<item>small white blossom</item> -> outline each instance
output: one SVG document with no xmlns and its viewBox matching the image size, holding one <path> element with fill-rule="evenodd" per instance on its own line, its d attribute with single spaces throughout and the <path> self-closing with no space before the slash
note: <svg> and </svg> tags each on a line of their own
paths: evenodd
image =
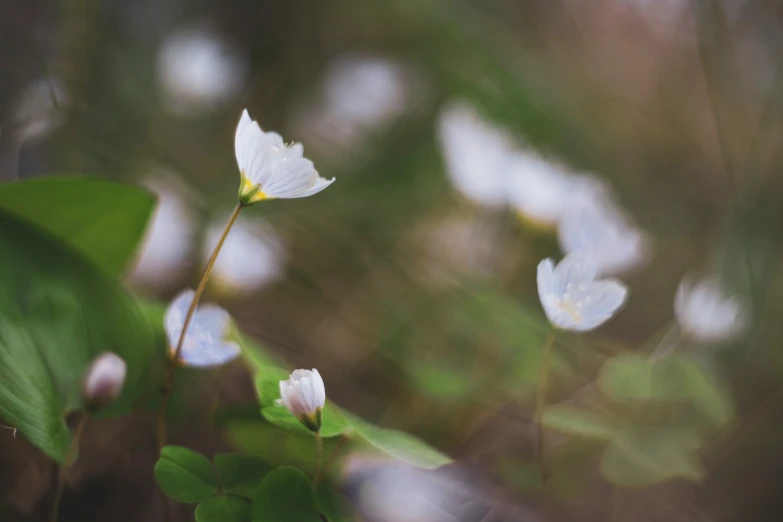
<svg viewBox="0 0 783 522">
<path fill-rule="evenodd" d="M 57 128 L 63 123 L 63 115 L 64 109 L 70 102 L 70 98 L 62 82 L 57 77 L 46 77 L 37 80 L 25 86 L 13 102 L 13 120 L 12 127 L 16 129 L 21 142 L 44 137 Z"/>
<path fill-rule="evenodd" d="M 247 205 L 266 199 L 283 199 L 307 197 L 322 191 L 334 181 L 320 177 L 311 161 L 303 157 L 303 145 L 296 143 L 287 146 L 280 135 L 274 132 L 263 132 L 257 122 L 252 120 L 245 109 L 236 130 L 235 143 L 235 151 L 241 175 L 239 197 L 242 204 Z"/>
<path fill-rule="evenodd" d="M 711 279 L 704 279 L 695 284 L 683 279 L 677 291 L 674 305 L 676 318 L 683 333 L 688 337 L 701 342 L 711 342 L 731 338 L 739 334 L 745 328 L 747 321 L 745 309 L 738 298 L 727 296 L 718 283 Z"/>
<path fill-rule="evenodd" d="M 322 418 L 322 411 L 326 398 L 324 383 L 317 369 L 309 370 L 298 369 L 293 372 L 288 380 L 280 381 L 280 402 L 304 425 L 313 432 L 318 432 L 321 426 Z"/>
<path fill-rule="evenodd" d="M 548 319 L 556 328 L 574 331 L 589 331 L 599 326 L 612 317 L 624 303 L 627 295 L 627 288 L 620 282 L 612 279 L 596 280 L 596 267 L 591 259 L 576 251 L 564 257 L 556 267 L 551 259 L 545 259 L 538 264 L 537 279 L 539 297 Z"/>
<path fill-rule="evenodd" d="M 158 76 L 168 108 L 179 114 L 199 114 L 207 111 L 235 96 L 241 88 L 247 71 L 247 66 L 245 61 L 236 50 L 207 27 L 190 27 L 175 31 L 165 39 L 158 57 Z"/>
<path fill-rule="evenodd" d="M 224 242 L 219 255 L 215 262 L 210 282 L 222 291 L 231 294 L 248 294 L 278 279 L 282 274 L 284 252 L 282 242 L 270 225 L 262 222 L 244 219 L 240 217 L 236 222 Z M 210 225 L 207 230 L 202 252 L 205 262 L 209 259 L 224 231 L 227 218 L 221 218 Z"/>
<path fill-rule="evenodd" d="M 143 183 L 156 193 L 158 197 L 156 209 L 151 217 L 137 260 L 130 277 L 133 282 L 145 287 L 159 289 L 168 286 L 189 268 L 193 252 L 195 231 L 194 215 L 188 204 L 187 199 L 170 183 L 158 178 L 152 178 Z"/>
<path fill-rule="evenodd" d="M 508 157 L 508 179 L 506 192 L 509 203 L 524 219 L 547 227 L 556 226 L 568 210 L 605 196 L 608 191 L 599 181 L 590 177 L 573 174 L 568 167 L 529 150 L 519 150 Z"/>
<path fill-rule="evenodd" d="M 411 90 L 413 77 L 411 72 L 405 64 L 386 57 L 357 54 L 344 54 L 331 61 L 326 72 L 323 85 L 325 105 L 329 113 L 357 129 L 369 130 L 387 123 L 404 113 L 410 106 Z"/>
<path fill-rule="evenodd" d="M 240 354 L 240 348 L 236 343 L 225 340 L 230 321 L 230 316 L 226 311 L 215 305 L 205 305 L 197 307 L 189 324 L 180 355 L 179 361 L 186 366 L 205 367 L 222 365 L 232 360 Z M 191 290 L 185 290 L 170 303 L 165 315 L 164 324 L 169 345 L 170 355 L 174 355 L 184 324 L 187 312 L 193 300 L 195 292 Z"/>
<path fill-rule="evenodd" d="M 500 207 L 506 205 L 508 186 L 508 158 L 515 145 L 509 134 L 481 116 L 472 106 L 464 102 L 457 102 L 448 105 L 442 110 L 438 118 L 438 132 L 442 154 L 444 158 L 449 179 L 455 189 L 473 203 L 490 207 Z"/>
<path fill-rule="evenodd" d="M 125 361 L 114 353 L 106 352 L 96 357 L 87 371 L 83 387 L 83 393 L 87 409 L 96 410 L 108 404 L 118 397 L 124 385 L 127 370 Z"/>
<path fill-rule="evenodd" d="M 639 266 L 646 260 L 649 249 L 649 242 L 645 234 L 631 224 L 629 219 L 606 198 L 599 198 L 588 204 L 580 205 L 566 211 L 558 226 L 558 236 L 560 245 L 565 254 L 580 251 L 589 257 L 596 263 L 599 275 L 614 275 L 627 272 Z"/>
</svg>

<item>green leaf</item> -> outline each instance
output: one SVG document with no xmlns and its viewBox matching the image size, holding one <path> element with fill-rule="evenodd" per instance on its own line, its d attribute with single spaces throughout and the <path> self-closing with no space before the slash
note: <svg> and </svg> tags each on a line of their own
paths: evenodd
<svg viewBox="0 0 783 522">
<path fill-rule="evenodd" d="M 144 233 L 148 219 L 154 209 L 155 199 L 149 192 L 137 186 L 82 176 L 63 176 L 29 180 L 0 186 L 0 209 L 23 219 L 64 240 L 97 265 L 114 274 L 120 274 L 131 259 Z"/>
<path fill-rule="evenodd" d="M 577 409 L 566 406 L 557 405 L 557 406 L 548 407 L 543 413 L 542 422 L 546 427 L 568 433 L 589 437 L 604 439 L 611 439 L 615 434 L 617 430 L 613 420 L 589 411 Z"/>
<path fill-rule="evenodd" d="M 160 488 L 167 496 L 181 503 L 192 503 L 204 500 L 216 493 L 218 489 L 218 477 L 211 462 L 201 454 L 180 446 L 165 446 L 161 452 L 161 456 L 155 466 L 154 471 L 155 477 Z"/>
<path fill-rule="evenodd" d="M 291 467 L 280 467 L 268 474 L 263 480 L 253 500 L 252 511 L 252 522 L 322 522 L 315 503 L 311 481 L 298 469 Z"/>
<path fill-rule="evenodd" d="M 356 520 L 353 509 L 348 499 L 329 485 L 324 483 L 319 483 L 316 494 L 316 499 L 319 511 L 327 518 L 328 522 L 347 522 Z"/>
<path fill-rule="evenodd" d="M 102 417 L 127 413 L 147 387 L 154 359 L 159 356 L 148 324 L 131 298 L 118 282 L 94 266 L 60 241 L 17 218 L 0 211 L 0 249 L 3 253 L 0 263 L 0 405 L 0 416 L 49 456 L 61 462 L 69 446 L 70 434 L 63 420 L 67 412 L 83 407 L 82 389 L 85 372 L 96 355 L 105 351 L 113 352 L 125 360 L 128 371 L 121 396 L 101 412 Z"/>
<path fill-rule="evenodd" d="M 195 511 L 195 518 L 197 522 L 251 522 L 251 506 L 248 502 L 239 498 L 223 495 L 217 495 L 199 503 Z"/>
<path fill-rule="evenodd" d="M 433 469 L 452 462 L 450 458 L 434 449 L 419 439 L 407 433 L 395 430 L 378 427 L 354 415 L 346 414 L 349 423 L 356 433 L 372 445 L 391 456 L 415 466 L 427 469 Z"/>
<path fill-rule="evenodd" d="M 223 453 L 214 455 L 214 460 L 220 479 L 223 492 L 232 494 L 251 499 L 256 491 L 262 479 L 273 467 L 259 457 L 237 453 Z"/>
<path fill-rule="evenodd" d="M 632 428 L 617 435 L 607 446 L 601 458 L 600 468 L 603 475 L 610 481 L 619 485 L 633 487 L 645 487 L 660 483 L 675 477 L 681 477 L 693 480 L 700 480 L 705 473 L 697 457 L 697 450 L 701 442 L 698 432 L 691 426 L 665 426 L 663 427 Z"/>
<path fill-rule="evenodd" d="M 619 402 L 640 402 L 655 401 L 690 402 L 705 419 L 717 427 L 724 427 L 733 418 L 733 408 L 728 396 L 707 373 L 693 361 L 683 356 L 672 356 L 654 362 L 643 356 L 632 354 L 625 354 L 613 358 L 606 362 L 599 375 L 599 384 L 603 392 L 609 397 Z"/>
<path fill-rule="evenodd" d="M 312 435 L 312 432 L 303 426 L 300 421 L 291 414 L 286 407 L 282 405 L 276 404 L 262 408 L 262 414 L 265 419 L 273 424 L 291 431 L 302 433 L 306 433 Z M 322 414 L 321 437 L 328 438 L 339 436 L 346 431 L 347 427 L 346 423 L 338 409 L 327 401 Z"/>
</svg>

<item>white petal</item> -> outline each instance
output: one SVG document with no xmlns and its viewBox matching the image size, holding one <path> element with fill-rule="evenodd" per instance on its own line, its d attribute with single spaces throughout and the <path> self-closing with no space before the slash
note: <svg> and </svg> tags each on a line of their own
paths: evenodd
<svg viewBox="0 0 783 522">
<path fill-rule="evenodd" d="M 183 328 L 186 315 L 189 308 L 193 300 L 195 293 L 192 289 L 187 289 L 182 292 L 170 302 L 165 314 L 164 320 L 164 324 L 170 349 L 174 349 L 178 342 Z"/>
<path fill-rule="evenodd" d="M 590 300 L 584 306 L 582 310 L 582 321 L 579 330 L 582 331 L 591 330 L 599 326 L 612 317 L 621 307 L 625 302 L 628 292 L 627 287 L 618 281 L 614 280 L 605 280 L 592 283 L 589 289 Z"/>
<path fill-rule="evenodd" d="M 546 295 L 555 294 L 557 286 L 555 279 L 554 272 L 555 268 L 552 259 L 545 259 L 540 262 L 537 268 L 537 286 L 540 299 L 542 299 Z"/>
<path fill-rule="evenodd" d="M 230 316 L 227 311 L 215 305 L 204 305 L 198 307 L 191 322 L 191 325 L 198 325 L 198 327 L 211 334 L 217 339 L 222 339 L 225 335 L 230 322 Z"/>
<path fill-rule="evenodd" d="M 316 181 L 315 185 L 308 190 L 294 197 L 307 197 L 315 194 L 323 190 L 333 183 L 336 178 L 332 178 L 331 181 L 321 177 L 318 177 Z"/>
<path fill-rule="evenodd" d="M 566 255 L 555 268 L 554 273 L 557 293 L 561 295 L 572 288 L 576 289 L 581 285 L 586 285 L 590 283 L 595 279 L 596 273 L 596 265 L 592 260 L 579 251 Z"/>
<path fill-rule="evenodd" d="M 239 346 L 235 343 L 231 342 L 219 342 L 200 345 L 196 349 L 190 350 L 183 350 L 181 357 L 183 363 L 188 366 L 197 367 L 208 367 L 219 366 L 228 363 L 239 355 L 241 351 Z"/>
<path fill-rule="evenodd" d="M 317 369 L 313 368 L 313 378 L 315 394 L 317 404 L 322 407 L 325 403 L 326 398 L 325 387 L 324 382 Z"/>
</svg>

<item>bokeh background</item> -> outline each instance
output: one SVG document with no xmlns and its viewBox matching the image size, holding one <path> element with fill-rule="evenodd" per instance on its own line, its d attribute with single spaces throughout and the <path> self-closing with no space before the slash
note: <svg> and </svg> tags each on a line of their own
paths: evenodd
<svg viewBox="0 0 783 522">
<path fill-rule="evenodd" d="M 139 295 L 165 302 L 185 286 L 193 286 L 234 202 L 239 179 L 233 149 L 234 128 L 244 107 L 261 126 L 302 144 L 322 176 L 338 180 L 316 198 L 259 204 L 246 211 L 223 252 L 206 297 L 227 307 L 243 332 L 295 366 L 321 370 L 330 399 L 376 423 L 413 433 L 458 460 L 458 482 L 497 508 L 474 520 L 775 521 L 783 517 L 780 487 L 783 479 L 782 418 L 783 172 L 783 8 L 774 0 L 431 0 L 225 1 L 79 0 L 15 2 L 0 1 L 0 175 L 5 182 L 52 174 L 85 173 L 142 184 L 159 195 L 158 207 L 127 283 Z M 535 274 L 540 259 L 562 256 L 555 229 L 515 204 L 509 165 L 496 160 L 497 142 L 545 157 L 549 170 L 581 174 L 607 189 L 648 243 L 635 268 L 623 275 L 631 297 L 619 316 L 594 333 L 558 337 L 549 401 L 607 406 L 594 385 L 603 361 L 619 352 L 650 352 L 674 323 L 674 294 L 684 274 L 714 272 L 746 305 L 750 323 L 743 337 L 693 353 L 715 378 L 735 410 L 732 421 L 708 437 L 697 452 L 705 471 L 700 481 L 673 476 L 645 488 L 613 484 L 597 469 L 600 446 L 551 431 L 552 478 L 543 486 L 537 476 L 532 416 L 539 357 L 548 324 L 538 302 Z M 130 417 L 98 423 L 87 437 L 91 450 L 76 466 L 64 503 L 65 520 L 159 520 L 161 507 L 149 471 L 155 460 L 153 415 L 143 409 Z M 284 460 L 296 459 L 297 449 L 271 427 L 236 423 L 256 401 L 252 383 L 241 363 L 188 380 L 172 435 L 175 442 L 207 452 L 234 448 Z M 53 468 L 46 458 L 9 429 L 0 432 L 0 495 L 4 520 L 37 520 L 45 510 Z M 443 520 L 426 511 L 368 504 L 366 520 Z M 361 482 L 375 467 L 345 460 L 346 492 L 362 505 Z M 430 481 L 383 471 L 390 482 Z M 536 203 L 568 200 L 572 186 Z"/>
</svg>

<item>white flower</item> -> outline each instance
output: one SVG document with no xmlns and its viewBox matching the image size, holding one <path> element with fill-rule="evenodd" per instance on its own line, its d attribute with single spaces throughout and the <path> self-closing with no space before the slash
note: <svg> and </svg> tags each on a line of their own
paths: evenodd
<svg viewBox="0 0 783 522">
<path fill-rule="evenodd" d="M 346 122 L 358 129 L 369 129 L 383 125 L 404 113 L 410 106 L 409 100 L 411 93 L 412 73 L 404 64 L 385 57 L 357 54 L 345 54 L 330 62 L 324 80 L 324 102 L 328 112 L 341 121 Z"/>
<path fill-rule="evenodd" d="M 145 185 L 156 193 L 158 197 L 156 208 L 150 220 L 137 260 L 130 277 L 133 282 L 148 287 L 158 289 L 165 287 L 189 268 L 194 245 L 195 225 L 192 212 L 188 206 L 186 198 L 171 184 L 156 178 L 145 181 Z"/>
<path fill-rule="evenodd" d="M 44 137 L 57 128 L 63 123 L 63 116 L 64 108 L 70 103 L 70 98 L 62 82 L 57 77 L 45 77 L 32 82 L 25 86 L 17 96 L 12 105 L 13 111 L 13 125 L 17 130 L 20 142 Z"/>
<path fill-rule="evenodd" d="M 196 27 L 179 30 L 167 37 L 158 56 L 158 75 L 168 107 L 178 114 L 202 113 L 235 96 L 241 90 L 247 67 L 245 62 L 238 53 L 215 33 L 207 28 Z"/>
<path fill-rule="evenodd" d="M 477 204 L 492 207 L 499 207 L 506 204 L 508 187 L 508 157 L 514 146 L 513 140 L 506 132 L 484 118 L 471 106 L 463 102 L 448 104 L 441 112 L 438 118 L 438 134 L 448 176 L 454 188 L 467 199 Z"/>
<path fill-rule="evenodd" d="M 649 249 L 649 241 L 644 233 L 631 225 L 629 219 L 606 198 L 599 198 L 590 204 L 578 205 L 566 212 L 558 225 L 558 236 L 560 245 L 565 254 L 580 251 L 595 261 L 599 275 L 614 275 L 627 272 L 639 266 L 646 260 Z"/>
<path fill-rule="evenodd" d="M 545 259 L 538 265 L 537 280 L 539 297 L 545 312 L 552 325 L 559 329 L 575 331 L 589 331 L 599 326 L 613 316 L 623 304 L 627 295 L 627 288 L 617 280 L 596 280 L 596 266 L 590 259 L 577 251 L 565 256 L 556 267 L 551 259 Z"/>
<path fill-rule="evenodd" d="M 733 337 L 740 333 L 745 328 L 747 321 L 745 309 L 738 298 L 726 296 L 723 290 L 716 281 L 709 279 L 703 279 L 694 285 L 689 281 L 683 280 L 679 286 L 676 294 L 674 306 L 676 318 L 684 334 L 692 339 L 703 342 L 710 342 Z"/>
<path fill-rule="evenodd" d="M 206 305 L 197 307 L 188 327 L 181 351 L 179 360 L 185 365 L 199 367 L 217 366 L 227 363 L 239 355 L 240 349 L 236 343 L 225 340 L 230 320 L 229 314 L 220 307 L 213 305 Z M 196 293 L 192 290 L 185 290 L 170 303 L 165 315 L 164 324 L 169 345 L 170 355 L 174 355 L 183 328 L 186 315 Z"/>
<path fill-rule="evenodd" d="M 247 205 L 266 199 L 307 197 L 322 191 L 335 180 L 327 180 L 319 176 L 311 161 L 303 157 L 303 146 L 299 144 L 286 145 L 279 134 L 272 132 L 264 133 L 256 121 L 252 121 L 246 109 L 244 110 L 236 131 L 235 148 L 237 160 L 241 175 L 241 183 L 239 197 L 242 204 Z"/>
<path fill-rule="evenodd" d="M 281 277 L 284 252 L 282 242 L 269 224 L 244 219 L 240 217 L 236 222 L 224 242 L 219 255 L 215 262 L 210 282 L 222 291 L 232 294 L 248 294 Z M 211 223 L 207 230 L 202 252 L 204 260 L 208 260 L 224 231 L 226 218 Z"/>
<path fill-rule="evenodd" d="M 322 418 L 322 411 L 326 398 L 324 382 L 316 369 L 310 370 L 297 369 L 293 372 L 288 380 L 280 381 L 280 402 L 304 425 L 313 432 L 318 432 L 321 426 Z"/>
<path fill-rule="evenodd" d="M 127 369 L 125 361 L 114 353 L 106 352 L 96 357 L 88 370 L 84 381 L 83 392 L 87 409 L 97 410 L 111 402 L 119 396 L 124 384 Z"/>
<path fill-rule="evenodd" d="M 556 226 L 568 210 L 582 205 L 587 202 L 603 198 L 608 191 L 604 185 L 590 177 L 573 174 L 567 166 L 546 158 L 533 151 L 519 150 L 509 156 L 507 169 L 509 177 L 506 190 L 509 203 L 523 218 L 543 226 Z"/>
</svg>

